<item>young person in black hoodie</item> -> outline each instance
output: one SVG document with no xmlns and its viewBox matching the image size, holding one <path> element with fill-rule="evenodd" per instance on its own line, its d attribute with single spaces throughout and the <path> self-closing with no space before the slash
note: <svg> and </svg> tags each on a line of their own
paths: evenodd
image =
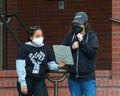
<svg viewBox="0 0 120 96">
<path fill-rule="evenodd" d="M 72 24 L 72 32 L 68 33 L 65 38 L 63 44 L 71 47 L 72 55 L 73 55 L 74 65 L 69 65 L 68 68 L 69 76 L 68 81 L 69 87 L 71 94 L 71 96 L 96 96 L 96 88 L 95 71 L 95 58 L 98 48 L 98 40 L 97 36 L 95 32 L 89 28 L 88 21 L 88 15 L 84 12 L 77 12 L 74 17 Z"/>
<path fill-rule="evenodd" d="M 45 77 L 45 75 L 48 68 L 51 70 L 57 70 L 65 65 L 65 62 L 61 61 L 60 60 L 59 65 L 55 63 L 55 62 L 50 51 L 49 47 L 46 46 L 43 42 L 44 39 L 43 32 L 40 26 L 32 26 L 34 27 L 30 27 L 30 34 L 29 32 L 30 41 L 25 43 L 25 44 L 21 46 L 18 52 L 17 58 L 16 61 L 16 69 L 18 76 L 17 88 L 19 96 L 48 96 L 48 93 L 47 88 L 45 82 L 46 75 Z"/>
</svg>

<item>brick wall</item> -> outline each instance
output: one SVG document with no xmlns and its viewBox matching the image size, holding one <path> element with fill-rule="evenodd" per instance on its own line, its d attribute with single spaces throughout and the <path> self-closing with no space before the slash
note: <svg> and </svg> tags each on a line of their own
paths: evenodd
<svg viewBox="0 0 120 96">
<path fill-rule="evenodd" d="M 17 96 L 16 85 L 16 78 L 17 76 L 15 71 L 10 71 L 12 70 L 8 71 L 9 70 L 3 71 L 1 69 L 0 74 L 0 96 Z"/>
<path fill-rule="evenodd" d="M 119 87 L 120 85 L 120 81 L 119 77 L 118 79 L 113 79 L 111 78 L 112 72 L 110 71 L 96 71 L 97 81 L 97 95 L 95 96 L 120 96 L 120 91 L 119 93 L 120 87 Z M 0 71 L 0 96 L 19 96 L 17 95 L 16 84 L 17 76 L 15 71 L 13 70 L 7 70 L 5 71 Z M 70 93 L 68 87 L 67 79 L 66 78 L 63 82 L 59 83 L 58 92 L 58 96 L 70 96 Z M 51 82 L 47 80 L 46 80 L 48 91 L 50 96 L 53 96 L 54 92 L 54 84 Z"/>
<path fill-rule="evenodd" d="M 17 44 L 9 32 L 8 30 L 7 35 L 7 42 L 8 40 L 7 45 L 7 68 L 5 69 L 11 69 L 9 68 L 14 69 L 15 67 L 15 60 L 17 52 L 18 46 Z M 11 14 L 18 13 L 18 0 L 7 0 L 7 14 Z M 18 32 L 17 28 L 19 27 L 16 19 L 14 18 L 12 18 L 10 22 L 9 23 L 9 24 L 12 28 L 15 34 L 16 34 L 17 36 Z"/>
<path fill-rule="evenodd" d="M 99 2 L 95 0 L 90 0 L 90 3 L 88 3 L 88 0 L 65 0 L 65 9 L 63 10 L 59 10 L 58 7 L 58 1 L 52 0 L 36 0 L 34 3 L 33 0 L 7 0 L 7 13 L 10 14 L 17 13 L 23 20 L 28 26 L 39 25 L 43 26 L 45 37 L 45 43 L 48 45 L 52 46 L 52 44 L 61 44 L 62 41 L 64 37 L 70 29 L 70 24 L 73 18 L 73 15 L 78 11 L 85 11 L 88 13 L 90 20 L 91 27 L 97 32 L 99 40 L 99 51 L 97 57 L 97 69 L 96 73 L 97 77 L 97 96 L 120 96 L 120 91 L 119 93 L 120 87 L 120 80 L 119 76 L 120 74 L 119 69 L 120 71 L 119 62 L 120 64 L 119 58 L 120 60 L 119 51 L 120 51 L 119 47 L 120 25 L 117 23 L 112 22 L 107 18 L 112 16 L 114 18 L 120 19 L 120 1 L 118 0 L 105 0 L 107 1 L 101 0 Z M 4 71 L 0 71 L 0 96 L 17 96 L 16 87 L 16 78 L 17 76 L 15 70 L 6 70 Z M 14 69 L 15 65 L 15 58 L 19 47 L 16 43 L 12 38 L 10 34 L 8 32 L 7 36 L 8 40 L 8 48 L 7 52 L 8 52 L 7 56 L 8 60 L 7 59 L 8 64 L 8 68 L 12 68 Z M 26 38 L 26 34 L 15 19 L 11 19 L 15 22 L 10 23 L 11 27 L 12 26 L 20 40 L 23 44 L 27 39 Z M 59 84 L 59 96 L 70 96 L 70 94 L 68 89 L 67 78 L 65 81 Z M 47 80 L 46 81 L 47 85 L 50 96 L 53 96 L 53 83 L 52 83 Z"/>
<path fill-rule="evenodd" d="M 112 25 L 112 74 L 113 78 L 120 78 L 120 24 L 118 23 L 113 22 Z M 117 19 L 120 20 L 120 1 L 118 0 L 112 0 L 113 4 L 112 2 L 112 17 Z"/>
</svg>

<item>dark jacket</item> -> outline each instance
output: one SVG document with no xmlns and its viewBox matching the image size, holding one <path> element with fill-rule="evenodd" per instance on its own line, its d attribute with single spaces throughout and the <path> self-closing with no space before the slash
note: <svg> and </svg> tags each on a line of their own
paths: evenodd
<svg viewBox="0 0 120 96">
<path fill-rule="evenodd" d="M 70 76 L 71 78 L 76 80 L 77 77 L 77 81 L 80 81 L 81 82 L 86 80 L 95 79 L 95 58 L 98 48 L 98 39 L 95 32 L 89 29 L 84 36 L 82 41 L 80 42 L 79 43 L 79 48 L 74 50 L 73 50 L 71 46 L 72 46 L 73 42 L 75 42 L 77 39 L 76 40 L 76 36 L 74 36 L 74 32 L 73 34 L 72 32 L 67 35 L 64 40 L 63 45 L 66 45 L 71 47 L 74 63 L 74 65 L 70 65 L 68 66 L 68 70 L 70 74 Z"/>
</svg>

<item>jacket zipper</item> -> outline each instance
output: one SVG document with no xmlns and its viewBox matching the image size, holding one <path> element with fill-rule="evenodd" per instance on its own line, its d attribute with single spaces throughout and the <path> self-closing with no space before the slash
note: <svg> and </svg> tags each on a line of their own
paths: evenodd
<svg viewBox="0 0 120 96">
<path fill-rule="evenodd" d="M 79 48 L 77 49 L 77 53 L 76 66 L 76 75 L 77 73 L 76 78 L 78 78 L 79 77 L 78 72 L 78 65 L 79 53 Z M 75 37 L 75 33 L 74 32 L 72 39 L 72 43 Z"/>
<path fill-rule="evenodd" d="M 79 77 L 78 72 L 78 66 L 79 54 L 79 47 L 77 50 L 77 54 L 76 67 L 76 75 L 77 73 L 76 78 L 78 78 Z"/>
<path fill-rule="evenodd" d="M 78 74 L 79 68 L 78 70 L 79 64 L 77 63 L 79 63 L 78 59 L 79 61 L 79 47 L 77 50 L 77 55 L 76 68 L 76 78 L 80 77 L 79 76 L 79 72 Z M 87 33 L 86 44 L 88 41 L 88 35 Z"/>
</svg>

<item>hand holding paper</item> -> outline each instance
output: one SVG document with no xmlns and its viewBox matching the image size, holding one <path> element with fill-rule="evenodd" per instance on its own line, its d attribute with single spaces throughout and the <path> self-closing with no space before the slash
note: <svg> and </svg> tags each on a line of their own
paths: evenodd
<svg viewBox="0 0 120 96">
<path fill-rule="evenodd" d="M 53 45 L 53 49 L 57 63 L 58 62 L 61 60 L 66 62 L 66 64 L 71 65 L 73 65 L 73 59 L 70 47 L 69 46 L 59 45 Z"/>
<path fill-rule="evenodd" d="M 62 60 L 60 60 L 59 62 L 58 60 L 59 68 L 63 68 L 65 66 L 66 62 Z"/>
</svg>

